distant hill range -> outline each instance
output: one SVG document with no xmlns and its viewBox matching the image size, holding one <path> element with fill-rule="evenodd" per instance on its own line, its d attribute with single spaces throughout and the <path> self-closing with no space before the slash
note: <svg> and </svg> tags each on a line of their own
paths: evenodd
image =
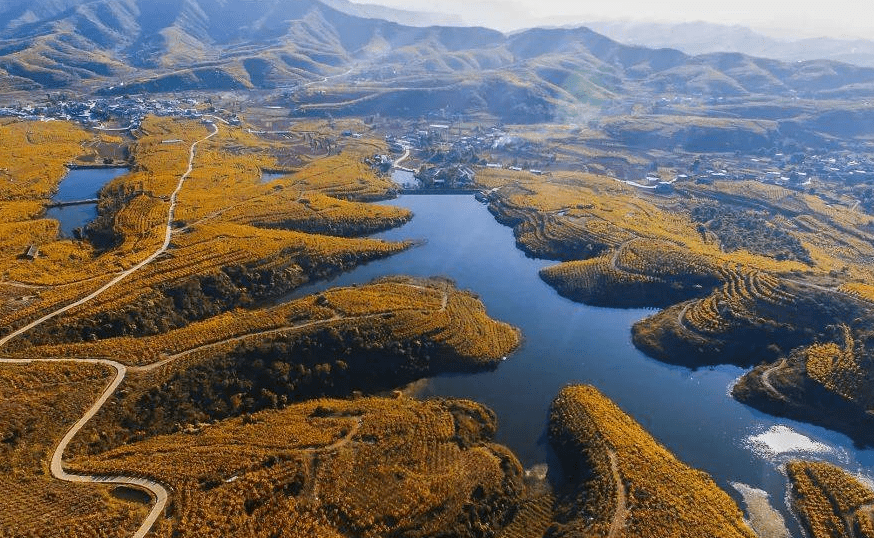
<svg viewBox="0 0 874 538">
<path fill-rule="evenodd" d="M 768 36 L 743 26 L 714 24 L 705 22 L 661 23 L 616 21 L 586 23 L 588 27 L 622 43 L 645 46 L 674 48 L 693 55 L 721 52 L 736 52 L 757 57 L 771 58 L 789 62 L 824 59 L 874 68 L 874 40 L 856 39 L 851 40 L 823 37 L 807 38 L 791 37 L 777 38 Z"/>
<path fill-rule="evenodd" d="M 0 4 L 0 92 L 65 89 L 103 93 L 162 92 L 192 90 L 272 89 L 288 93 L 301 111 L 317 113 L 369 113 L 383 111 L 419 115 L 438 108 L 446 112 L 487 112 L 509 120 L 524 122 L 551 119 L 568 110 L 636 100 L 737 99 L 856 99 L 874 96 L 874 69 L 825 60 L 786 63 L 737 53 L 690 55 L 674 49 L 656 49 L 622 44 L 588 29 L 533 29 L 508 35 L 484 28 L 404 25 L 373 16 L 409 21 L 433 17 L 331 0 L 254 0 L 8 0 Z"/>
</svg>

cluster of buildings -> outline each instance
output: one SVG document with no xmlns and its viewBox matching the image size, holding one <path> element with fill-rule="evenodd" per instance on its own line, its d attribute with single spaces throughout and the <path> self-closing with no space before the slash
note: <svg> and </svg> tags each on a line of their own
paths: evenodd
<svg viewBox="0 0 874 538">
<path fill-rule="evenodd" d="M 690 167 L 690 175 L 696 182 L 705 184 L 721 180 L 750 180 L 782 186 L 797 188 L 809 187 L 816 178 L 828 182 L 838 182 L 850 185 L 874 181 L 874 160 L 868 157 L 843 152 L 834 154 L 812 155 L 776 153 L 770 156 L 737 157 L 733 159 L 721 156 L 717 166 L 694 165 Z"/>
<path fill-rule="evenodd" d="M 58 120 L 74 121 L 85 126 L 106 129 L 108 121 L 117 126 L 117 130 L 138 129 L 143 118 L 149 115 L 179 117 L 197 119 L 203 118 L 203 114 L 198 108 L 199 102 L 195 99 L 151 99 L 140 96 L 122 96 L 78 101 L 61 96 L 49 95 L 46 104 L 31 104 L 0 107 L 0 117 L 13 117 L 35 121 Z M 236 116 L 227 114 L 231 124 L 239 124 L 239 120 Z"/>
</svg>

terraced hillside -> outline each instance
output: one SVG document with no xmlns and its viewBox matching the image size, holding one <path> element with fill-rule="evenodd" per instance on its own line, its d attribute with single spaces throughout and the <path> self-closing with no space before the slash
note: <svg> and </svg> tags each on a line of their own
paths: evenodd
<svg viewBox="0 0 874 538">
<path fill-rule="evenodd" d="M 661 361 L 693 367 L 718 364 L 761 365 L 735 387 L 734 395 L 760 409 L 840 429 L 866 444 L 871 442 L 870 423 L 872 367 L 868 345 L 874 296 L 867 284 L 874 276 L 871 218 L 841 198 L 802 192 L 751 181 L 718 181 L 711 184 L 675 182 L 674 193 L 661 194 L 610 177 L 559 171 L 544 176 L 523 172 L 485 170 L 477 178 L 488 191 L 489 207 L 498 220 L 513 227 L 518 246 L 528 254 L 563 262 L 541 270 L 541 277 L 565 296 L 588 304 L 617 307 L 657 307 L 665 309 L 633 326 L 633 341 L 638 348 Z"/>
<path fill-rule="evenodd" d="M 857 324 L 850 326 L 841 324 L 829 328 L 830 338 L 795 349 L 788 355 L 770 363 L 760 365 L 745 375 L 732 390 L 734 397 L 747 404 L 767 412 L 815 423 L 843 432 L 862 445 L 870 446 L 874 441 L 871 428 L 874 423 L 871 412 L 874 407 L 874 389 L 870 381 L 874 365 L 871 358 L 869 324 Z"/>
<path fill-rule="evenodd" d="M 2 260 L 6 301 L 0 312 L 0 325 L 7 333 L 101 287 L 118 274 L 143 262 L 164 243 L 172 194 L 176 193 L 168 250 L 96 299 L 68 311 L 63 321 L 54 319 L 29 335 L 30 342 L 72 340 L 128 334 L 153 334 L 284 293 L 314 278 L 321 278 L 368 260 L 398 252 L 408 246 L 353 237 L 388 228 L 409 220 L 410 213 L 402 209 L 368 205 L 353 200 L 357 197 L 387 196 L 391 185 L 360 162 L 374 148 L 359 140 L 341 157 L 304 158 L 310 162 L 269 184 L 260 182 L 261 169 L 274 167 L 275 143 L 264 141 L 239 128 L 179 120 L 150 118 L 129 142 L 133 163 L 132 171 L 101 190 L 99 218 L 85 229 L 90 242 L 57 238 L 57 223 L 36 217 L 65 170 L 62 164 L 87 151 L 81 145 L 89 135 L 68 127 L 76 142 L 33 157 L 32 170 L 47 164 L 52 172 L 41 191 L 30 194 L 4 194 L 10 217 L 10 243 Z M 58 130 L 54 123 L 11 123 L 2 128 L 9 138 L 31 131 L 34 149 L 45 134 Z M 28 172 L 12 169 L 10 184 L 21 189 Z M 31 243 L 41 254 L 32 260 L 18 258 Z M 20 232 L 25 229 L 46 229 L 38 235 Z M 31 210 L 19 212 L 25 203 Z"/>
<path fill-rule="evenodd" d="M 78 439 L 89 451 L 100 450 L 149 435 L 172 432 L 189 425 L 265 409 L 282 407 L 289 403 L 322 396 L 343 397 L 357 392 L 372 393 L 394 389 L 426 376 L 448 371 L 474 371 L 493 368 L 521 342 L 517 329 L 489 318 L 479 301 L 442 280 L 423 281 L 397 277 L 358 287 L 336 289 L 266 309 L 233 311 L 156 336 L 110 338 L 94 343 L 51 345 L 28 349 L 12 356 L 19 360 L 109 357 L 129 366 L 128 376 L 117 395 Z"/>
<path fill-rule="evenodd" d="M 79 458 L 72 463 L 78 469 L 108 473 L 137 470 L 168 484 L 174 493 L 173 516 L 161 522 L 156 536 L 326 536 L 378 536 L 414 532 L 420 536 L 480 536 L 485 529 L 500 530 L 524 495 L 522 470 L 516 458 L 504 448 L 490 442 L 496 423 L 491 412 L 474 402 L 365 398 L 356 400 L 313 400 L 278 411 L 260 413 L 218 423 L 197 431 L 153 438 L 90 458 Z"/>
<path fill-rule="evenodd" d="M 102 138 L 65 124 L 12 122 L 0 126 L 10 162 L 3 197 L 4 227 L 45 230 L 25 237 L 35 246 L 27 257 L 15 244 L 4 248 L 0 388 L 6 421 L 1 427 L 5 492 L 0 527 L 2 536 L 145 536 L 165 514 L 177 514 L 184 533 L 208 523 L 184 512 L 202 513 L 209 503 L 146 465 L 137 465 L 124 472 L 71 471 L 69 458 L 75 454 L 93 455 L 131 442 L 161 439 L 155 435 L 196 431 L 212 421 L 236 416 L 248 428 L 253 411 L 278 409 L 325 395 L 344 397 L 390 391 L 435 372 L 492 369 L 520 343 L 518 330 L 488 317 L 481 302 L 444 280 L 384 279 L 367 286 L 337 289 L 273 306 L 265 303 L 302 284 L 404 249 L 409 245 L 355 237 L 405 223 L 411 216 L 407 210 L 361 202 L 392 193 L 389 181 L 376 176 L 362 161 L 385 143 L 372 137 L 350 140 L 340 152 L 298 152 L 298 167 L 265 184 L 261 170 L 278 168 L 275 155 L 288 154 L 297 137 L 272 142 L 221 122 L 149 118 L 128 138 Z M 435 530 L 463 528 L 474 503 L 485 522 L 469 521 L 474 526 L 503 524 L 513 507 L 502 500 L 522 493 L 517 461 L 505 450 L 488 444 L 495 418 L 473 403 L 418 404 L 386 400 L 361 404 L 372 409 L 376 423 L 363 428 L 359 459 L 348 462 L 353 470 L 376 457 L 387 463 L 370 478 L 361 473 L 354 495 L 341 503 L 352 511 L 340 514 L 334 502 L 284 521 L 304 536 L 324 525 L 329 536 L 356 516 L 362 533 L 376 534 L 392 526 L 430 524 Z M 95 158 L 90 149 L 103 144 L 125 146 L 131 157 L 131 171 L 100 190 L 99 216 L 78 239 L 59 238 L 55 221 L 40 218 L 69 161 Z M 362 510 L 381 500 L 360 488 L 401 472 L 393 452 L 411 439 L 426 440 L 436 423 L 442 430 L 429 446 L 438 451 L 407 462 L 414 469 L 434 465 L 433 492 L 377 522 Z M 350 428 L 318 450 L 312 446 L 329 433 L 318 425 L 300 440 L 300 456 L 312 474 L 341 469 L 318 461 L 353 440 Z M 213 527 L 219 535 L 242 524 L 255 536 L 263 533 L 242 520 L 256 512 L 251 495 L 241 492 L 233 522 Z M 334 488 L 336 498 L 349 493 L 335 476 L 313 483 L 305 504 Z M 283 451 L 260 463 L 263 478 L 272 478 L 290 449 L 283 443 Z M 286 518 L 294 486 L 285 483 L 272 517 Z M 320 401 L 295 420 L 328 419 Z M 452 499 L 455 511 L 443 517 L 432 516 L 429 503 L 445 504 Z M 227 446 L 209 439 L 217 466 Z M 391 416 L 413 428 L 409 435 L 394 431 Z M 273 425 L 263 434 L 274 443 L 285 426 Z M 416 480 L 398 492 L 399 500 L 423 486 Z M 197 491 L 215 489 L 213 471 L 207 483 L 195 482 Z M 450 471 L 461 483 L 447 485 L 444 475 Z M 309 134 L 326 128 L 318 125 L 301 125 Z M 229 504 L 210 517 L 226 518 Z M 274 531 L 276 520 L 257 520 Z"/>
<path fill-rule="evenodd" d="M 813 538 L 866 538 L 874 536 L 874 521 L 871 514 L 874 509 L 874 493 L 869 487 L 841 469 L 830 464 L 821 462 L 794 461 L 787 464 L 787 470 L 792 487 L 791 500 L 794 508 L 799 514 L 806 529 Z"/>
<path fill-rule="evenodd" d="M 146 511 L 141 503 L 127 500 L 110 486 L 64 483 L 52 477 L 46 466 L 46 457 L 65 433 L 65 428 L 77 420 L 98 396 L 101 388 L 112 377 L 109 367 L 60 364 L 3 365 L 0 369 L 0 409 L 4 418 L 0 426 L 0 480 L 4 493 L 0 501 L 0 536 L 101 536 L 109 527 L 121 534 L 132 535 L 145 516 Z"/>
<path fill-rule="evenodd" d="M 718 487 L 707 474 L 688 468 L 648 434 L 632 419 L 594 388 L 589 386 L 569 386 L 562 390 L 552 405 L 549 435 L 570 481 L 568 492 L 558 498 L 556 523 L 550 528 L 549 536 L 649 537 L 654 536 L 697 537 L 751 537 L 755 535 L 744 521 L 742 513 L 730 497 Z"/>
</svg>

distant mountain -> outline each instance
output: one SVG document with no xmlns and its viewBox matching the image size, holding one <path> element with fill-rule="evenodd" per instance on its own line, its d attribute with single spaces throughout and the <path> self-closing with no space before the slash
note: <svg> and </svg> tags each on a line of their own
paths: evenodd
<svg viewBox="0 0 874 538">
<path fill-rule="evenodd" d="M 874 68 L 874 40 L 845 40 L 825 37 L 811 38 L 791 38 L 779 39 L 762 34 L 742 26 L 732 26 L 701 22 L 675 23 L 659 23 L 620 21 L 586 23 L 589 27 L 619 42 L 634 45 L 675 48 L 689 54 L 696 55 L 718 52 L 736 52 L 758 57 L 777 59 L 790 62 L 825 59 Z"/>
<path fill-rule="evenodd" d="M 487 112 L 510 121 L 541 121 L 580 107 L 622 102 L 692 99 L 838 99 L 874 96 L 874 69 L 823 60 L 787 63 L 736 53 L 711 53 L 693 56 L 674 49 L 624 45 L 590 29 L 533 29 L 509 35 L 483 28 L 439 26 L 417 27 L 360 15 L 372 9 L 337 0 L 327 0 L 342 10 L 316 0 L 7 0 L 0 5 L 0 92 L 69 88 L 82 92 L 127 93 L 193 90 L 273 89 L 283 91 L 302 114 L 385 112 L 418 116 L 432 112 Z"/>
<path fill-rule="evenodd" d="M 323 3 L 337 10 L 356 17 L 381 19 L 409 26 L 423 27 L 428 26 L 467 26 L 461 16 L 442 13 L 401 10 L 375 4 L 354 3 L 347 0 L 322 0 Z"/>
</svg>

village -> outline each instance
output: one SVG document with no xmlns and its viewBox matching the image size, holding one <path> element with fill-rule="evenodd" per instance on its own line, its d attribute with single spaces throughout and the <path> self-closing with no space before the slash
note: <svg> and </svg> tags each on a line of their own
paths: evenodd
<svg viewBox="0 0 874 538">
<path fill-rule="evenodd" d="M 391 153 L 375 155 L 369 163 L 385 172 L 395 169 L 414 174 L 417 188 L 425 191 L 471 189 L 475 183 L 477 169 L 501 169 L 538 175 L 548 175 L 561 170 L 578 170 L 602 173 L 630 186 L 657 194 L 668 195 L 674 192 L 677 183 L 711 184 L 718 181 L 756 181 L 800 191 L 825 190 L 824 194 L 846 194 L 866 203 L 857 191 L 874 185 L 874 159 L 871 155 L 843 149 L 814 153 L 765 148 L 748 155 L 739 152 L 710 154 L 678 152 L 667 156 L 662 152 L 653 156 L 643 149 L 634 153 L 649 165 L 633 164 L 615 159 L 600 158 L 596 155 L 574 163 L 558 157 L 556 147 L 532 141 L 517 127 L 432 123 L 422 120 L 407 127 L 406 131 L 385 136 Z M 599 148 L 611 146 L 603 140 L 581 140 L 578 145 Z M 869 203 L 874 205 L 874 189 L 870 189 Z M 361 135 L 349 132 L 346 136 Z"/>
<path fill-rule="evenodd" d="M 201 100 L 191 97 L 154 99 L 141 96 L 121 96 L 109 98 L 98 98 L 81 101 L 73 99 L 62 93 L 46 95 L 46 102 L 38 104 L 19 104 L 0 107 L 0 117 L 12 117 L 29 121 L 46 121 L 53 120 L 72 121 L 88 127 L 106 131 L 125 131 L 138 129 L 146 116 L 152 115 L 157 116 L 201 119 L 205 113 L 223 117 L 232 125 L 238 125 L 242 122 L 235 113 L 213 107 L 209 100 Z"/>
</svg>

